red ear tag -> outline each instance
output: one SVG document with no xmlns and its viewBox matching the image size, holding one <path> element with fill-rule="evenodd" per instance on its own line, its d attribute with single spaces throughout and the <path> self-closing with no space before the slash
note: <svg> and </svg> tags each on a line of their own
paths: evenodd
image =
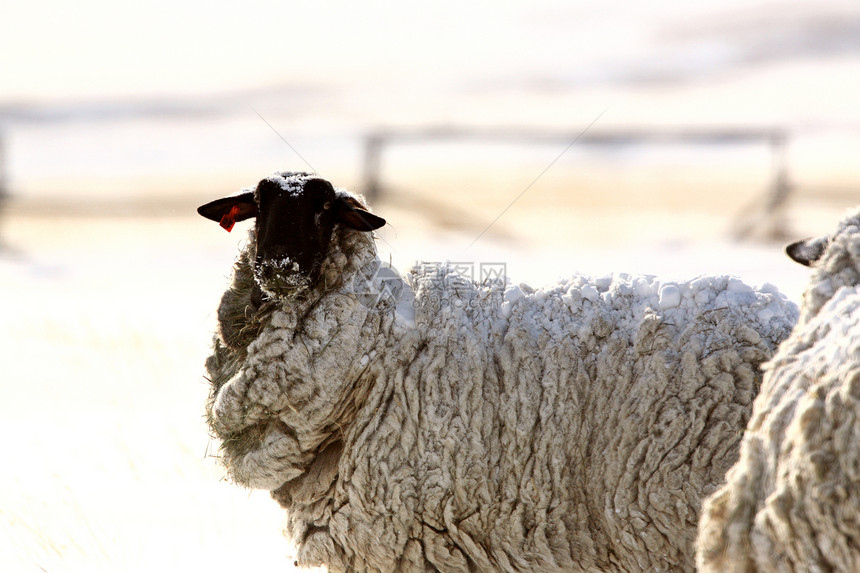
<svg viewBox="0 0 860 573">
<path fill-rule="evenodd" d="M 221 218 L 220 222 L 220 226 L 226 230 L 226 231 L 230 232 L 235 225 L 236 219 L 240 212 L 240 208 L 238 205 L 234 205 L 231 209 L 229 213 L 227 213 Z"/>
</svg>

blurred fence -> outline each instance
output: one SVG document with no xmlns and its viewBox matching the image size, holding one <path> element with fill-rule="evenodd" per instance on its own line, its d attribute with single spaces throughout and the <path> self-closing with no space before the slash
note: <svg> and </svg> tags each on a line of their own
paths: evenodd
<svg viewBox="0 0 860 573">
<path fill-rule="evenodd" d="M 772 156 L 771 175 L 753 214 L 746 212 L 737 224 L 735 233 L 738 238 L 744 238 L 753 233 L 754 229 L 767 229 L 766 234 L 779 234 L 779 219 L 790 192 L 786 151 L 790 138 L 788 130 L 776 128 L 715 127 L 616 129 L 603 129 L 576 133 L 572 132 L 508 128 L 478 128 L 441 126 L 424 128 L 374 131 L 365 136 L 363 147 L 363 182 L 361 187 L 370 201 L 377 199 L 384 192 L 383 171 L 383 152 L 391 146 L 420 142 L 476 140 L 535 144 L 564 143 L 588 146 L 656 145 L 675 144 L 712 145 L 736 145 L 759 144 L 767 146 Z"/>
</svg>

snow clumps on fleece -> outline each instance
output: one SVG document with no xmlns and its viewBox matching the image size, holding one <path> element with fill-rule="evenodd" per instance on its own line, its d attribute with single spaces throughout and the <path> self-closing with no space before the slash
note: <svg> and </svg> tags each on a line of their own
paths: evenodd
<svg viewBox="0 0 860 573">
<path fill-rule="evenodd" d="M 321 288 L 303 300 L 274 299 L 249 312 L 254 258 L 254 232 L 219 308 L 220 331 L 207 364 L 212 387 L 209 409 L 211 430 L 221 439 L 224 462 L 235 482 L 268 490 L 287 511 L 287 533 L 297 546 L 299 566 L 326 565 L 330 571 L 659 571 L 693 570 L 695 537 L 701 501 L 722 483 L 726 470 L 736 461 L 739 442 L 761 382 L 760 364 L 770 358 L 797 320 L 797 308 L 770 286 L 757 290 L 726 276 L 703 277 L 687 282 L 662 282 L 652 277 L 620 275 L 599 279 L 578 276 L 547 289 L 468 281 L 448 267 L 416 267 L 405 279 L 403 298 L 392 313 L 362 305 L 346 275 L 337 289 Z M 370 235 L 336 226 L 329 255 L 347 275 L 376 260 Z"/>
<path fill-rule="evenodd" d="M 698 542 L 698 563 L 702 571 L 786 572 L 791 571 L 860 571 L 860 214 L 843 219 L 834 235 L 817 243 L 826 246 L 814 265 L 811 280 L 803 299 L 800 323 L 768 364 L 761 394 L 756 399 L 754 412 L 743 439 L 739 461 L 727 474 L 727 482 L 704 505 Z"/>
</svg>

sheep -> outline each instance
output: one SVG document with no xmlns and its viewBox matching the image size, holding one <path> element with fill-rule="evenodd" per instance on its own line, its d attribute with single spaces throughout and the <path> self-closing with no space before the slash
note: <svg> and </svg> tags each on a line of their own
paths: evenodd
<svg viewBox="0 0 860 573">
<path fill-rule="evenodd" d="M 702 571 L 786 572 L 791 571 L 860 571 L 860 379 L 860 213 L 843 219 L 833 236 L 797 242 L 786 248 L 792 259 L 813 267 L 810 284 L 804 293 L 800 319 L 795 329 L 765 368 L 764 381 L 741 445 L 739 461 L 728 473 L 726 484 L 704 502 L 697 544 L 697 563 Z"/>
<path fill-rule="evenodd" d="M 199 213 L 229 229 L 234 221 L 257 216 L 218 310 L 219 325 L 206 366 L 212 389 L 206 412 L 228 473 L 240 485 L 267 490 L 287 511 L 286 533 L 296 545 L 298 566 L 326 565 L 331 571 L 596 571 L 693 570 L 695 534 L 701 500 L 715 489 L 736 459 L 741 434 L 760 384 L 760 364 L 769 358 L 797 321 L 797 308 L 769 284 L 757 291 L 732 277 L 708 276 L 685 282 L 662 282 L 651 276 L 618 275 L 596 279 L 578 276 L 543 290 L 495 279 L 479 285 L 461 276 L 452 265 L 417 265 L 404 277 L 398 301 L 367 301 L 361 287 L 380 265 L 371 232 L 386 224 L 357 197 L 312 174 L 283 172 L 262 180 L 255 189 L 199 207 Z"/>
</svg>

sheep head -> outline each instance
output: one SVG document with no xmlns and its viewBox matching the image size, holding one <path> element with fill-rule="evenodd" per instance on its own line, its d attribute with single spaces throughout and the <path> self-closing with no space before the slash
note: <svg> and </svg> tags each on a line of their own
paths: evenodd
<svg viewBox="0 0 860 573">
<path fill-rule="evenodd" d="M 817 314 L 821 307 L 842 287 L 857 288 L 860 283 L 860 213 L 855 213 L 842 220 L 834 233 L 821 237 L 799 241 L 788 246 L 785 251 L 794 260 L 802 264 L 812 267 L 810 282 L 804 294 L 800 323 L 805 323 Z"/>
<path fill-rule="evenodd" d="M 385 224 L 385 220 L 370 213 L 357 199 L 342 191 L 337 191 L 328 181 L 307 173 L 284 172 L 275 174 L 259 182 L 255 189 L 235 196 L 215 200 L 198 208 L 199 214 L 222 225 L 229 232 L 235 222 L 256 217 L 255 232 L 256 237 L 254 271 L 255 281 L 266 296 L 284 299 L 299 298 L 317 283 L 334 232 L 338 225 L 361 232 L 370 232 Z"/>
</svg>

